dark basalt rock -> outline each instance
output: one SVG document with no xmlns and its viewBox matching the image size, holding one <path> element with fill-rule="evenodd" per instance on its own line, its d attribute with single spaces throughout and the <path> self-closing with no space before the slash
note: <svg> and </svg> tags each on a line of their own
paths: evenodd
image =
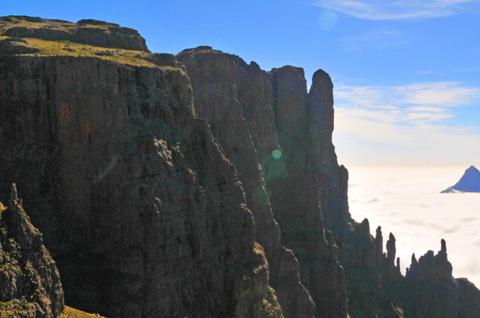
<svg viewBox="0 0 480 318">
<path fill-rule="evenodd" d="M 316 304 L 318 316 L 333 317 L 346 317 L 344 272 L 338 263 L 334 242 L 328 243 L 325 235 L 320 204 L 321 194 L 312 190 L 320 186 L 319 176 L 313 171 L 319 160 L 314 156 L 308 157 L 307 149 L 315 149 L 320 139 L 314 138 L 306 127 L 310 124 L 316 128 L 315 116 L 321 116 L 323 104 L 314 99 L 309 100 L 303 70 L 289 66 L 274 70 L 270 73 L 262 71 L 256 63 L 247 64 L 238 57 L 205 47 L 183 50 L 177 57 L 186 65 L 193 87 L 197 113 L 209 123 L 215 137 L 227 155 L 237 166 L 240 179 L 244 185 L 248 204 L 257 220 L 257 240 L 265 247 L 271 265 L 272 285 L 278 292 L 280 302 L 287 317 L 305 317 L 313 315 L 307 311 L 308 296 L 303 289 L 292 259 L 292 274 L 288 276 L 281 274 L 288 258 L 280 243 L 291 249 L 299 259 L 301 278 Z M 316 79 L 312 91 L 312 96 L 321 88 L 323 79 Z M 282 237 L 280 241 L 280 230 L 276 220 L 281 225 Z"/>
<path fill-rule="evenodd" d="M 375 243 L 375 248 L 377 257 L 380 258 L 383 253 L 383 236 L 381 228 L 381 226 L 378 226 L 376 230 Z"/>
<path fill-rule="evenodd" d="M 132 67 L 91 58 L 13 56 L 0 60 L 0 119 L 0 145 L 0 193 L 5 193 L 7 180 L 19 180 L 32 218 L 41 229 L 60 269 L 68 303 L 75 307 L 116 317 L 158 317 L 159 313 L 167 317 L 231 317 L 238 313 L 255 313 L 255 317 L 283 317 L 275 292 L 269 285 L 269 266 L 261 249 L 255 249 L 255 222 L 245 203 L 244 194 L 235 168 L 220 150 L 206 123 L 195 117 L 192 90 L 188 78 L 181 68 L 160 68 Z"/>
<path fill-rule="evenodd" d="M 33 226 L 23 208 L 22 200 L 18 196 L 15 183 L 11 187 L 11 192 L 8 207 L 4 207 L 0 213 L 0 317 L 19 318 L 56 318 L 63 310 L 64 305 L 63 298 L 63 292 L 59 274 L 55 263 L 50 254 L 43 244 L 42 234 Z"/>
<path fill-rule="evenodd" d="M 271 104 L 272 100 L 270 76 L 263 71 L 251 70 L 247 64 L 237 57 L 212 50 L 206 46 L 181 52 L 177 57 L 185 64 L 192 83 L 195 99 L 196 112 L 208 122 L 216 139 L 220 144 L 225 153 L 237 167 L 240 179 L 243 183 L 248 205 L 251 209 L 257 224 L 256 240 L 265 247 L 271 268 L 271 285 L 278 293 L 279 300 L 287 317 L 312 317 L 314 313 L 314 305 L 309 294 L 300 282 L 297 261 L 292 252 L 283 247 L 280 240 L 280 228 L 273 216 L 270 196 L 275 195 L 268 191 L 264 173 L 260 164 L 261 158 L 265 158 L 265 149 L 257 149 L 255 142 L 261 138 L 271 138 L 267 147 L 271 151 L 280 147 L 274 126 L 274 116 Z M 258 126 L 252 126 L 246 113 L 263 102 L 263 108 L 256 117 L 257 125 L 262 125 L 268 134 L 256 136 Z"/>
<path fill-rule="evenodd" d="M 392 265 L 394 264 L 396 253 L 396 246 L 395 242 L 396 242 L 395 236 L 391 233 L 389 235 L 389 239 L 387 242 L 386 248 L 387 250 L 387 261 Z"/>
<path fill-rule="evenodd" d="M 117 24 L 104 21 L 92 19 L 82 19 L 78 21 L 77 20 L 77 24 L 82 25 L 93 25 L 108 26 L 119 27 L 121 26 Z"/>
<path fill-rule="evenodd" d="M 0 39 L 0 56 L 4 55 L 21 54 L 28 54 L 35 53 L 39 52 L 39 50 L 35 48 L 28 45 L 23 39 L 19 38 L 6 38 L 4 39 Z"/>
<path fill-rule="evenodd" d="M 164 53 L 164 54 L 157 53 L 153 55 L 152 60 L 155 64 L 162 66 L 162 65 L 167 66 L 177 67 L 179 66 L 176 58 L 175 55 L 171 54 L 168 54 Z"/>
</svg>

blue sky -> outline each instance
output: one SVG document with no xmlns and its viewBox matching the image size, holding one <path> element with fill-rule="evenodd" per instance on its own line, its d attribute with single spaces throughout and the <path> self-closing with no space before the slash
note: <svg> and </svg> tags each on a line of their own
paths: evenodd
<svg viewBox="0 0 480 318">
<path fill-rule="evenodd" d="M 308 78 L 317 68 L 322 68 L 331 74 L 336 86 L 336 106 L 337 112 L 335 140 L 341 161 L 350 164 L 480 164 L 480 0 L 295 0 L 203 1 L 192 0 L 148 1 L 105 1 L 1 0 L 0 15 L 21 14 L 64 19 L 75 21 L 82 18 L 93 18 L 111 21 L 138 29 L 146 39 L 152 51 L 176 53 L 185 48 L 205 44 L 239 55 L 247 61 L 254 60 L 265 69 L 290 64 L 304 67 Z"/>
</svg>

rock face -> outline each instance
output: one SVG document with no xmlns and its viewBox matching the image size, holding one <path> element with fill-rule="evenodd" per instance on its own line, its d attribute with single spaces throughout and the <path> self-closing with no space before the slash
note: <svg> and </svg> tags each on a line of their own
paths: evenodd
<svg viewBox="0 0 480 318">
<path fill-rule="evenodd" d="M 57 261 L 65 288 L 67 302 L 76 307 L 106 314 L 112 317 L 158 317 L 159 313 L 168 317 L 283 317 L 275 292 L 269 285 L 269 266 L 262 248 L 255 248 L 255 225 L 235 169 L 216 144 L 206 123 L 195 117 L 190 81 L 181 67 L 141 67 L 98 59 L 54 56 L 8 56 L 0 59 L 0 117 L 2 121 L 0 131 L 0 193 L 5 193 L 8 180 L 17 180 L 24 191 L 24 197 L 32 218 L 44 232 L 46 242 Z"/>
<path fill-rule="evenodd" d="M 476 167 L 472 166 L 467 169 L 461 179 L 453 186 L 448 188 L 441 193 L 469 192 L 475 192 L 480 193 L 480 171 Z"/>
<path fill-rule="evenodd" d="M 292 254 L 287 252 L 280 243 L 293 251 L 300 261 L 300 274 L 316 305 L 318 317 L 342 317 L 346 316 L 344 274 L 338 262 L 334 244 L 327 241 L 322 218 L 321 193 L 314 190 L 320 187 L 321 177 L 316 170 L 320 159 L 315 152 L 322 152 L 323 145 L 312 135 L 320 135 L 323 107 L 327 108 L 316 95 L 322 95 L 323 86 L 331 88 L 331 82 L 324 72 L 316 74 L 310 95 L 306 92 L 306 84 L 302 69 L 291 67 L 276 69 L 269 73 L 263 71 L 254 63 L 248 65 L 238 57 L 205 47 L 182 51 L 178 56 L 179 60 L 186 65 L 193 86 L 196 110 L 210 125 L 216 139 L 238 168 L 240 179 L 244 185 L 247 201 L 257 221 L 257 240 L 265 246 L 272 270 L 271 283 L 278 292 L 280 302 L 288 317 L 301 317 L 312 316 L 311 312 L 306 316 L 307 294 L 302 291 Z M 284 268 L 291 268 L 291 273 L 285 276 Z M 275 220 L 279 222 L 282 232 L 281 240 L 279 227 Z"/>
<path fill-rule="evenodd" d="M 0 210 L 0 317 L 21 318 L 55 318 L 63 311 L 63 292 L 58 270 L 54 261 L 43 244 L 42 234 L 33 226 L 23 208 L 22 201 L 18 196 L 15 184 L 12 184 L 9 203 Z"/>
<path fill-rule="evenodd" d="M 240 58 L 205 46 L 186 50 L 177 55 L 149 53 L 137 34 L 110 23 L 88 20 L 73 23 L 24 17 L 7 17 L 0 22 L 0 139 L 0 195 L 7 195 L 10 180 L 16 180 L 21 187 L 27 210 L 45 236 L 45 242 L 56 260 L 62 277 L 67 303 L 79 308 L 113 317 L 143 318 L 168 317 L 310 318 L 315 317 L 341 318 L 400 317 L 426 318 L 418 315 L 444 303 L 442 296 L 458 293 L 448 306 L 452 318 L 478 318 L 478 290 L 466 280 L 454 280 L 444 261 L 428 261 L 430 257 L 417 261 L 407 276 L 401 276 L 393 233 L 389 236 L 384 254 L 384 240 L 380 227 L 372 238 L 368 220 L 356 224 L 349 214 L 347 192 L 348 171 L 338 164 L 332 140 L 333 124 L 333 85 L 327 73 L 317 70 L 308 91 L 302 69 L 290 65 L 265 72 L 254 62 L 247 64 Z M 439 275 L 422 277 L 420 267 L 438 266 Z M 85 40 L 75 29 L 92 28 L 99 34 Z M 429 282 L 422 292 L 414 287 L 424 281 Z M 440 254 L 446 259 L 446 245 Z M 111 35 L 118 31 L 124 38 Z"/>
<path fill-rule="evenodd" d="M 204 123 L 194 118 L 190 85 L 182 70 L 140 69 L 95 60 L 22 58 L 16 57 L 0 65 L 9 93 L 2 92 L 2 116 L 8 123 L 3 126 L 2 144 L 7 147 L 10 158 L 26 158 L 24 151 L 30 151 L 28 159 L 20 164 L 29 168 L 22 173 L 16 163 L 2 157 L 2 166 L 11 172 L 3 174 L 5 179 L 17 178 L 32 201 L 32 217 L 45 219 L 39 207 L 51 208 L 51 218 L 41 222 L 62 273 L 69 304 L 117 317 L 155 317 L 160 313 L 173 317 L 210 317 L 231 316 L 236 311 L 248 313 L 250 309 L 234 307 L 257 304 L 259 309 L 275 313 L 258 317 L 279 316 L 275 293 L 268 287 L 268 265 L 260 250 L 254 251 L 254 225 L 252 216 L 245 204 L 243 194 L 234 168 L 218 149 Z M 38 95 L 20 105 L 14 101 L 25 93 L 22 86 L 16 90 L 20 82 L 31 84 Z M 38 125 L 32 125 L 28 116 L 37 117 Z M 39 146 L 29 150 L 23 148 L 34 144 Z"/>
</svg>

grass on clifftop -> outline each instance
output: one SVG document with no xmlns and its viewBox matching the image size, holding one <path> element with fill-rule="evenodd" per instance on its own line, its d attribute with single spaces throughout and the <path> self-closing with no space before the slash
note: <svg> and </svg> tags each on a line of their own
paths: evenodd
<svg viewBox="0 0 480 318">
<path fill-rule="evenodd" d="M 73 29 L 78 27 L 78 25 L 72 22 L 56 20 L 49 20 L 45 19 L 34 21 L 30 19 L 26 19 L 21 17 L 16 17 L 12 16 L 5 20 L 0 20 L 0 34 L 4 34 L 9 29 L 15 27 L 19 27 L 31 29 L 38 29 L 47 28 L 51 30 L 64 30 Z M 81 24 L 82 28 L 91 28 L 107 30 L 113 25 L 108 23 L 104 24 Z"/>
<path fill-rule="evenodd" d="M 120 49 L 105 48 L 83 44 L 80 44 L 67 41 L 48 41 L 35 38 L 23 38 L 30 45 L 40 50 L 40 52 L 27 55 L 40 56 L 60 56 L 83 57 L 92 57 L 110 61 L 122 64 L 126 64 L 138 66 L 151 67 L 159 67 L 145 59 L 151 57 L 148 52 Z"/>
<path fill-rule="evenodd" d="M 47 56 L 96 58 L 121 64 L 144 67 L 159 68 L 167 71 L 176 70 L 175 66 L 162 65 L 154 54 L 147 51 L 116 48 L 111 48 L 74 42 L 75 36 L 70 40 L 53 40 L 52 38 L 39 36 L 28 32 L 24 32 L 24 36 L 20 35 L 18 37 L 8 36 L 10 30 L 17 28 L 28 30 L 43 30 L 52 34 L 67 32 L 72 32 L 78 29 L 96 29 L 104 31 L 107 38 L 111 29 L 117 29 L 121 27 L 117 25 L 105 22 L 91 23 L 83 21 L 81 24 L 64 21 L 54 20 L 46 20 L 38 18 L 16 17 L 12 16 L 10 17 L 0 17 L 0 42 L 5 41 L 3 48 L 9 54 L 17 54 L 31 56 Z M 2 43 L 0 43 L 0 49 L 2 49 Z"/>
<path fill-rule="evenodd" d="M 90 314 L 73 308 L 66 306 L 65 307 L 64 312 L 58 317 L 61 318 L 105 318 L 97 314 Z"/>
</svg>

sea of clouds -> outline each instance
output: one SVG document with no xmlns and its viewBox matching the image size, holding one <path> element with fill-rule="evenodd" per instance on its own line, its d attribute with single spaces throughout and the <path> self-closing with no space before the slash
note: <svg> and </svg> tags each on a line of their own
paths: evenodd
<svg viewBox="0 0 480 318">
<path fill-rule="evenodd" d="M 409 266 L 412 253 L 416 254 L 417 258 L 432 249 L 436 254 L 440 248 L 440 242 L 442 238 L 446 239 L 449 259 L 453 266 L 455 278 L 466 277 L 480 288 L 480 194 L 459 193 L 455 194 L 441 194 L 440 192 L 458 181 L 467 167 L 458 167 L 388 166 L 360 167 L 349 167 L 350 177 L 349 196 L 350 210 L 353 218 L 359 222 L 365 218 L 369 218 L 372 234 L 378 225 L 382 226 L 384 241 L 388 236 L 389 232 L 393 232 L 396 237 L 397 254 L 401 259 L 402 272 Z"/>
</svg>

